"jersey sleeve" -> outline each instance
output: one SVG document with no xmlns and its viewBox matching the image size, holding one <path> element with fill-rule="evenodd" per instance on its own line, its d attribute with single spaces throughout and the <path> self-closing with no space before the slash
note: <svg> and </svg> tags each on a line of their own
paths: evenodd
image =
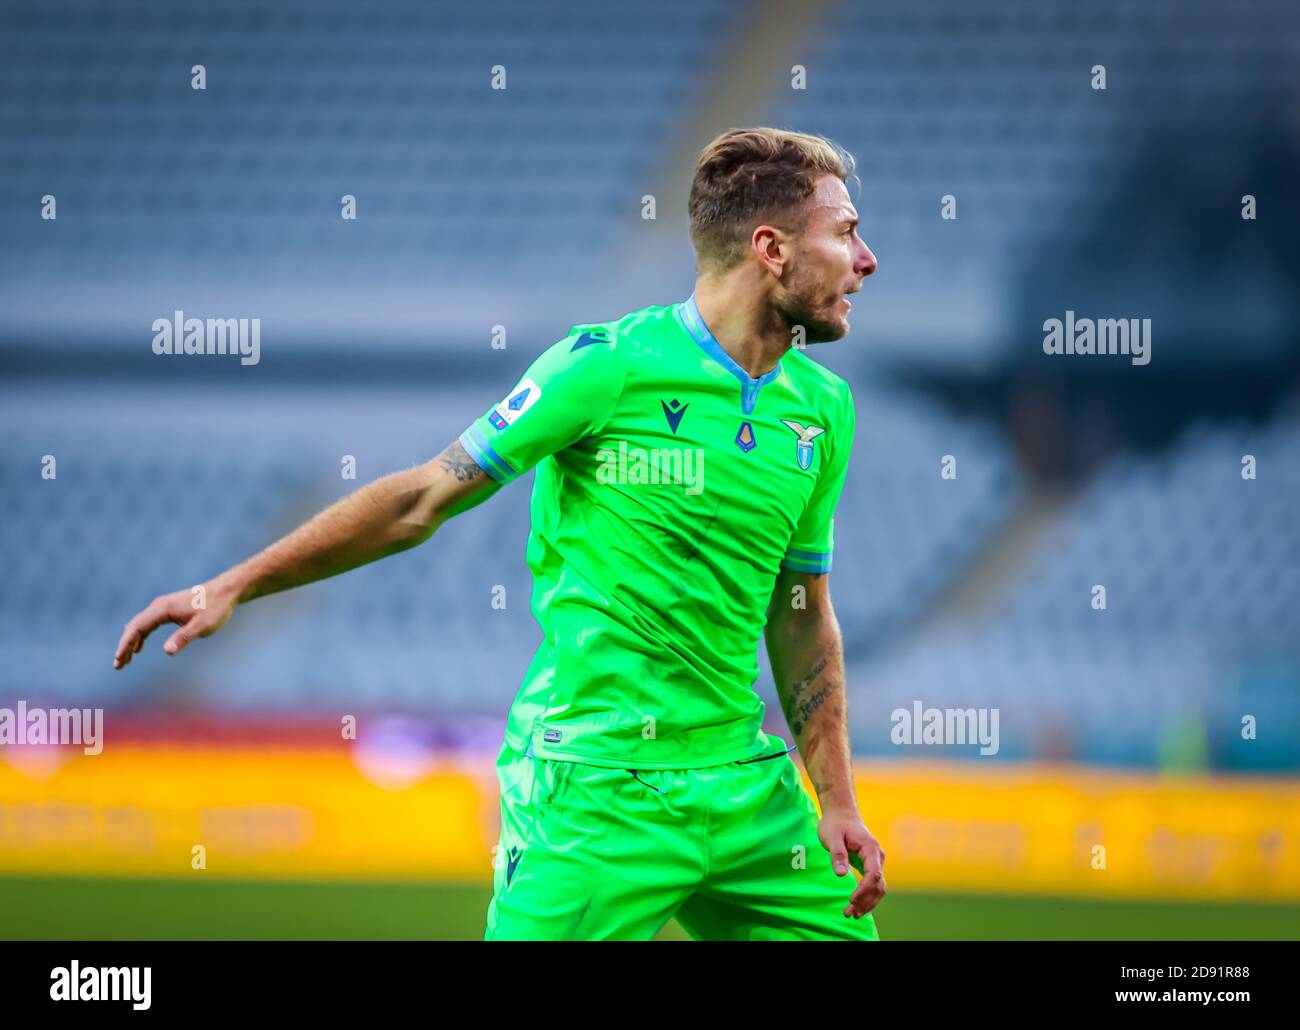
<svg viewBox="0 0 1300 1030">
<path fill-rule="evenodd" d="M 608 330 L 595 327 L 575 327 L 568 336 L 549 347 L 534 361 L 502 400 L 472 422 L 458 439 L 463 448 L 493 478 L 503 484 L 513 481 L 546 457 L 601 429 L 617 405 L 626 377 L 626 348 L 620 347 Z"/>
<path fill-rule="evenodd" d="M 781 563 L 781 568 L 808 573 L 825 573 L 831 570 L 834 535 L 834 515 L 846 477 L 855 431 L 855 415 L 853 399 L 846 384 L 844 402 L 836 425 L 828 426 L 828 431 L 823 438 L 827 447 L 810 500 L 800 519 Z"/>
</svg>

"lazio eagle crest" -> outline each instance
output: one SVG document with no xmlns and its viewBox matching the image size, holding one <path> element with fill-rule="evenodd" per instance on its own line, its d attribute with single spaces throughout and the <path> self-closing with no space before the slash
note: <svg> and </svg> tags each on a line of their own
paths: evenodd
<svg viewBox="0 0 1300 1030">
<path fill-rule="evenodd" d="M 797 449 L 797 458 L 800 468 L 805 470 L 809 469 L 812 461 L 815 439 L 826 431 L 823 427 L 810 426 L 804 426 L 792 420 L 782 419 L 782 423 L 792 430 L 798 436 Z"/>
</svg>

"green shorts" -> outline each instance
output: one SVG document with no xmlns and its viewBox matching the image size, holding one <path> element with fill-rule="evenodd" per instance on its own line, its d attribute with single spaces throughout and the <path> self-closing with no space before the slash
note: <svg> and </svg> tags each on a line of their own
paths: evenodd
<svg viewBox="0 0 1300 1030">
<path fill-rule="evenodd" d="M 494 861 L 494 893 L 488 912 L 485 939 L 537 940 L 650 939 L 673 916 L 693 938 L 712 940 L 878 940 L 872 914 L 855 919 L 842 914 L 858 879 L 852 872 L 837 878 L 817 834 L 818 814 L 793 761 L 784 751 L 754 760 L 684 770 L 631 770 L 544 759 L 513 751 L 506 745 L 497 760 L 501 798 L 501 835 Z"/>
</svg>

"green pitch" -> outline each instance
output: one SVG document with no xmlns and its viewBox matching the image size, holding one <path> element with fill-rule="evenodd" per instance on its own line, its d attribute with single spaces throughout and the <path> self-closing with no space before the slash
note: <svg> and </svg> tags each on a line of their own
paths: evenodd
<svg viewBox="0 0 1300 1030">
<path fill-rule="evenodd" d="M 31 879 L 0 878 L 0 939 L 260 938 L 477 939 L 481 936 L 490 889 L 482 885 L 282 882 Z M 875 913 L 884 939 L 1300 939 L 1300 906 L 1235 903 L 1116 902 L 1072 899 L 892 893 Z M 670 923 L 657 939 L 687 939 L 674 922 Z"/>
</svg>

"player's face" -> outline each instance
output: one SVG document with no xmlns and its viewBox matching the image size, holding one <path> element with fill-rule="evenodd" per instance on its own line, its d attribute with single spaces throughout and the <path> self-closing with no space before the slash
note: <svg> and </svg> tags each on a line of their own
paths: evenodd
<svg viewBox="0 0 1300 1030">
<path fill-rule="evenodd" d="M 857 233 L 858 216 L 844 183 L 833 175 L 822 176 L 807 203 L 809 210 L 804 230 L 792 240 L 792 251 L 780 280 L 776 303 L 783 318 L 791 327 L 804 326 L 806 343 L 828 342 L 844 337 L 850 329 L 848 317 L 851 306 L 845 295 L 859 290 L 863 278 L 876 270 L 877 263 L 874 255 Z"/>
</svg>

